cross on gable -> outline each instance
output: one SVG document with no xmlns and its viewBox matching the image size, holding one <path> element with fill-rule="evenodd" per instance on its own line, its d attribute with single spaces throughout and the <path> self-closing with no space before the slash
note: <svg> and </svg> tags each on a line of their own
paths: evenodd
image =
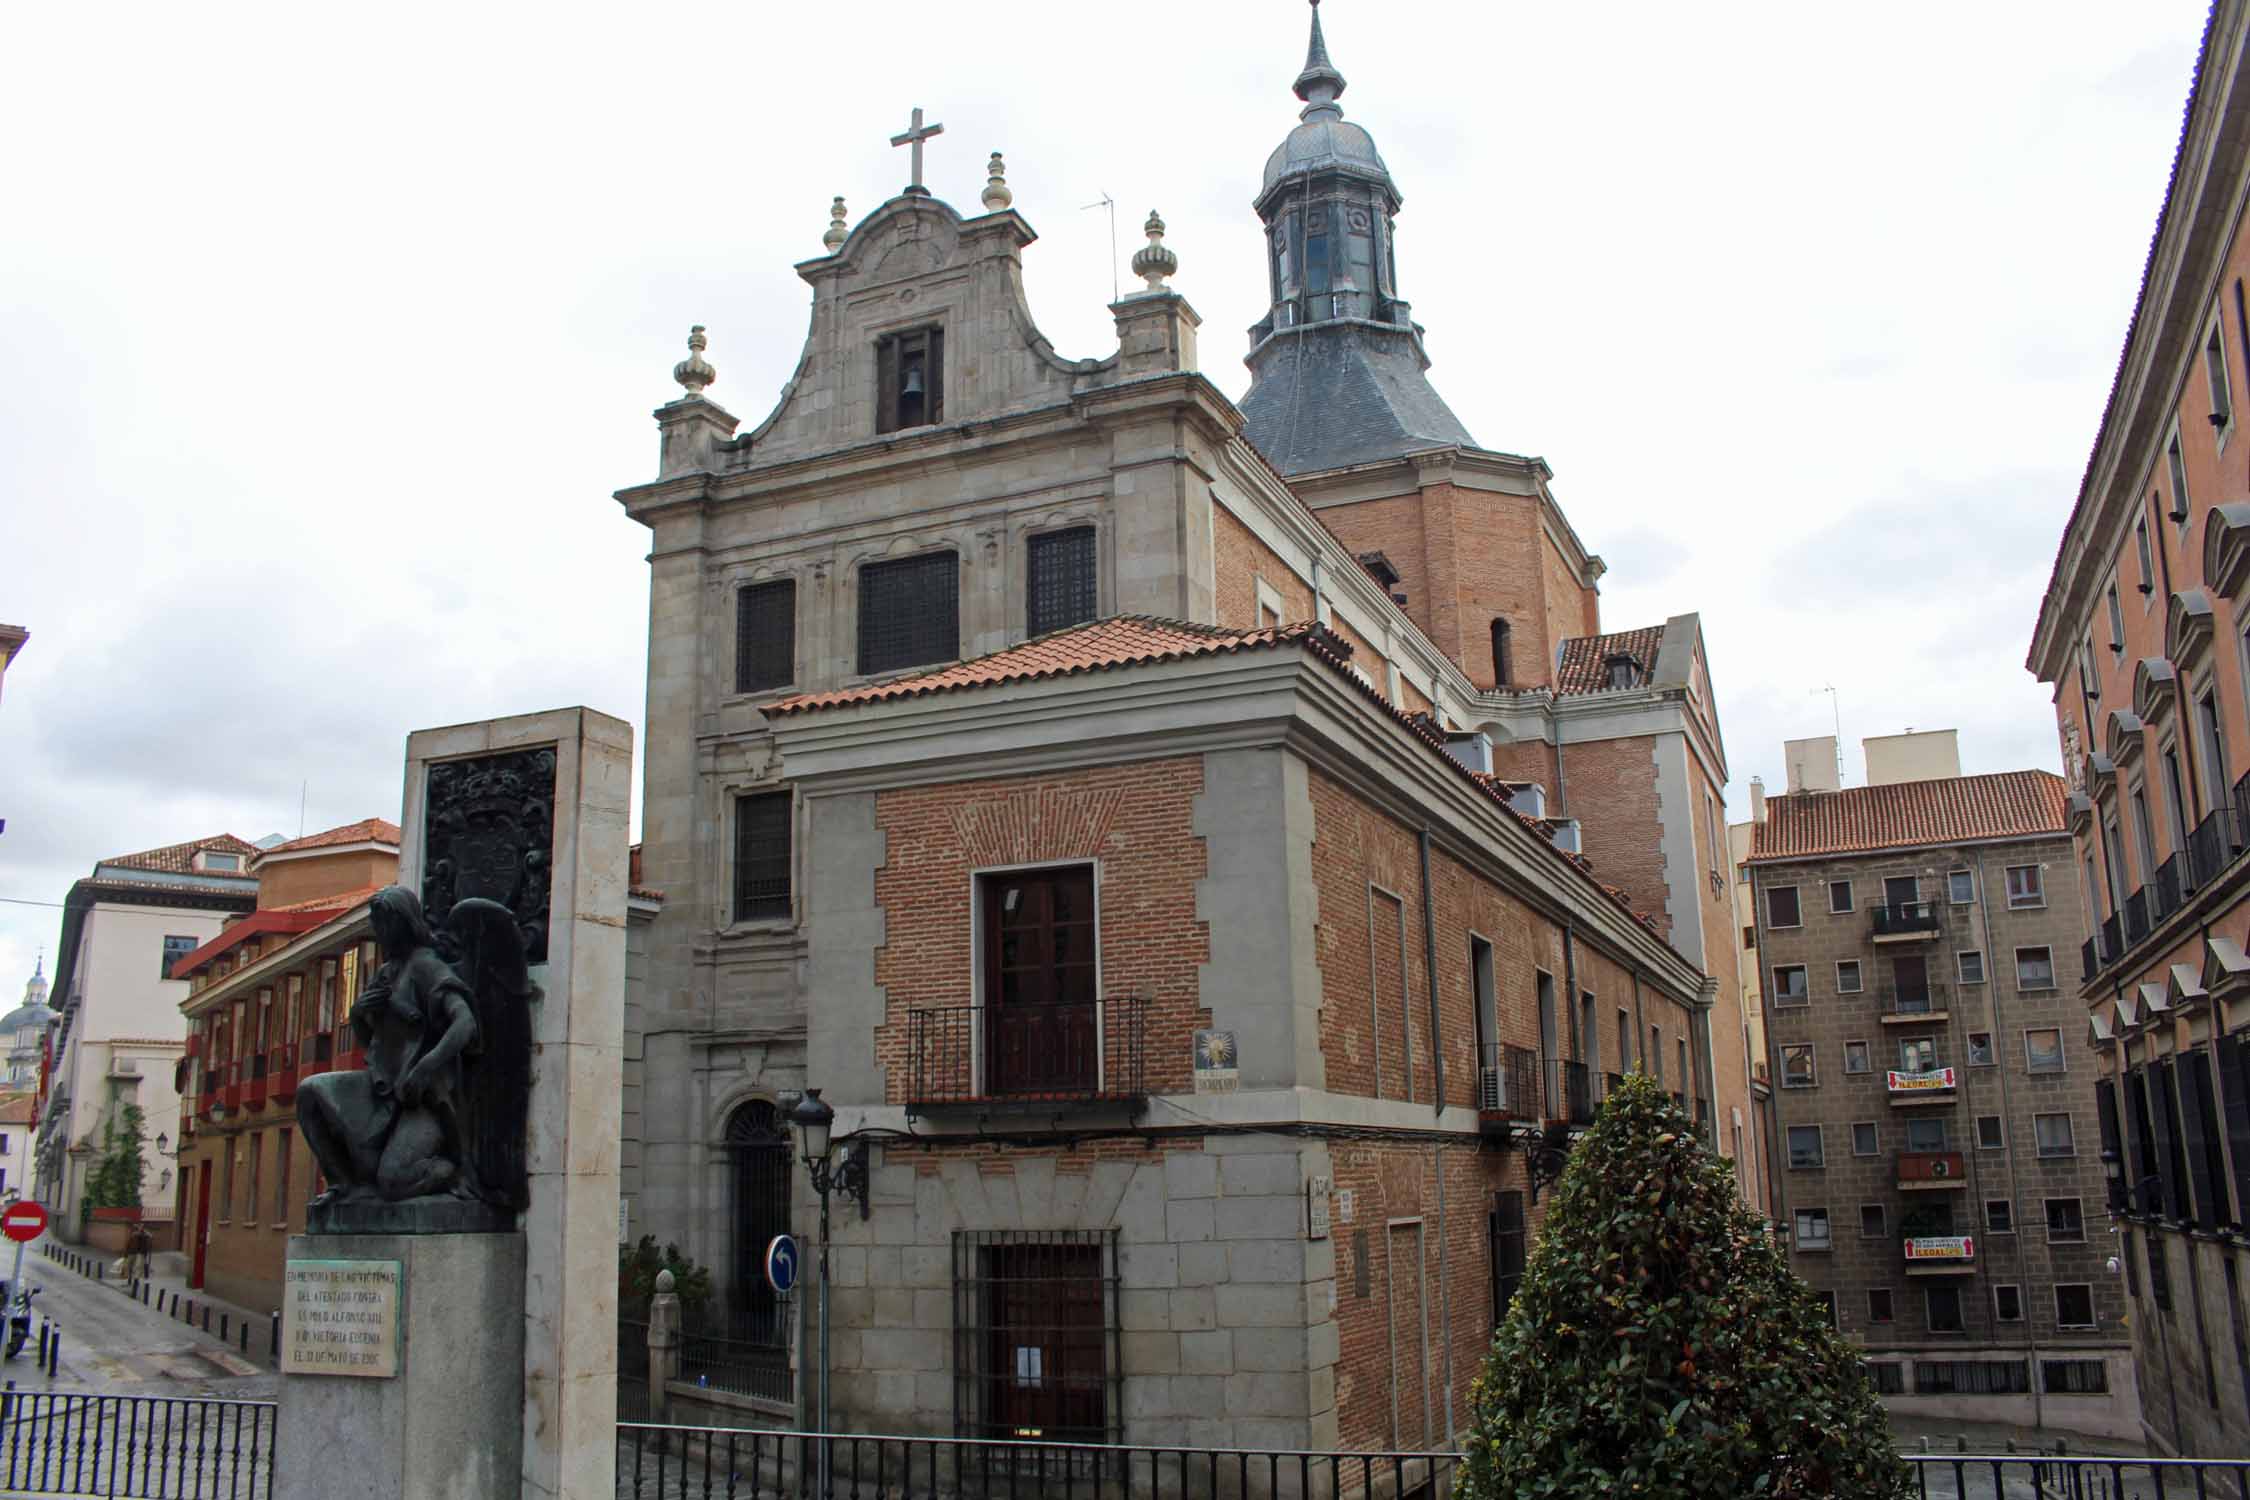
<svg viewBox="0 0 2250 1500">
<path fill-rule="evenodd" d="M 911 145 L 910 181 L 905 191 L 910 194 L 927 195 L 928 190 L 923 184 L 923 144 L 929 138 L 941 133 L 945 127 L 940 123 L 924 125 L 922 108 L 917 106 L 912 111 L 910 129 L 889 139 L 893 147 Z"/>
</svg>

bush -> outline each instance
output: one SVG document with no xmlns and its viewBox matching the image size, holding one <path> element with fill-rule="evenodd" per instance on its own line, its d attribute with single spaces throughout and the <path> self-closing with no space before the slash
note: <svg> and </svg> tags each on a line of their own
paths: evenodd
<svg viewBox="0 0 2250 1500">
<path fill-rule="evenodd" d="M 145 1171 L 145 1113 L 138 1105 L 125 1104 L 118 1115 L 104 1120 L 102 1153 L 85 1190 L 85 1209 L 142 1207 L 142 1184 Z"/>
<path fill-rule="evenodd" d="M 709 1298 L 712 1287 L 709 1270 L 686 1257 L 676 1243 L 667 1243 L 659 1253 L 654 1235 L 643 1235 L 633 1247 L 619 1249 L 619 1302 L 621 1315 L 636 1318 L 646 1316 L 648 1300 L 655 1292 L 656 1276 L 663 1270 L 671 1269 L 684 1314 L 694 1314 Z"/>
<path fill-rule="evenodd" d="M 1634 1073 L 1605 1105 L 1593 1129 L 1577 1142 L 1554 1196 L 1521 1285 L 1471 1391 L 1472 1433 L 1457 1500 L 1618 1495 L 1668 1500 L 1719 1495 L 1891 1500 L 1910 1494 L 1911 1481 L 1858 1352 L 1829 1326 L 1825 1308 L 1788 1267 L 1786 1251 L 1736 1196 L 1731 1165 L 1699 1145 L 1690 1119 L 1645 1076 Z"/>
</svg>

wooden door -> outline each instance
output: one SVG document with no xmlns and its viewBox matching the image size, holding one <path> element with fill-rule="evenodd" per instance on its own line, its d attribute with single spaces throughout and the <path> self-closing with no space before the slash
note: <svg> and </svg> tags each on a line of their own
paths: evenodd
<svg viewBox="0 0 2250 1500">
<path fill-rule="evenodd" d="M 984 1006 L 985 1090 L 986 1094 L 1078 1096 L 1098 1090 L 1099 1080 L 1093 871 L 1089 866 L 989 877 L 985 882 L 987 951 Z"/>
<path fill-rule="evenodd" d="M 1101 1250 L 1097 1245 L 1029 1244 L 991 1247 L 984 1251 L 989 1303 L 986 1360 L 988 1437 L 1108 1442 Z"/>
<path fill-rule="evenodd" d="M 1926 1011 L 1930 1005 L 1926 960 L 1922 957 L 1901 955 L 1892 960 L 1894 985 L 1898 1001 L 1898 1009 L 1902 1011 Z"/>
<path fill-rule="evenodd" d="M 205 1269 L 210 1233 L 210 1166 L 207 1161 L 199 1169 L 191 1168 L 196 1174 L 195 1198 L 196 1204 L 191 1272 L 188 1286 L 199 1290 L 205 1285 Z"/>
</svg>

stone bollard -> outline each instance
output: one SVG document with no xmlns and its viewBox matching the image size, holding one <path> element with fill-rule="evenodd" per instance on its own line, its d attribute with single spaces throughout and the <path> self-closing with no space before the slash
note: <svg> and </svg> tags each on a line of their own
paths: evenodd
<svg viewBox="0 0 2250 1500">
<path fill-rule="evenodd" d="M 647 1339 L 649 1422 L 662 1424 L 670 1422 L 668 1383 L 679 1377 L 681 1356 L 681 1310 L 673 1273 L 666 1268 L 658 1273 L 649 1306 Z"/>
</svg>

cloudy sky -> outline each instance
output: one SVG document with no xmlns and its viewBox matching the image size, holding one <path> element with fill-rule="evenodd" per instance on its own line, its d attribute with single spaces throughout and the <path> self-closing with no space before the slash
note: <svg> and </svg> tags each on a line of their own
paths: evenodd
<svg viewBox="0 0 2250 1500">
<path fill-rule="evenodd" d="M 0 117 L 8 157 L 0 252 L 0 618 L 32 629 L 0 708 L 0 991 L 13 991 L 59 926 L 55 903 L 98 857 L 224 830 L 251 837 L 397 813 L 408 729 L 576 702 L 640 717 L 647 541 L 609 495 L 655 474 L 654 425 L 689 323 L 709 324 L 717 398 L 753 426 L 797 361 L 809 296 L 790 266 L 818 254 L 833 194 L 863 215 L 906 180 L 887 139 L 919 104 L 947 128 L 928 148 L 932 188 L 971 213 L 993 148 L 1041 241 L 1025 255 L 1034 313 L 1068 356 L 1112 349 L 1110 195 L 1124 258 L 1149 207 L 1165 213 L 1212 377 L 1234 395 L 1264 284 L 1252 198 L 1264 157 L 1293 124 L 1306 9 L 1294 0 L 1147 7 L 869 0 L 848 10 L 773 6 L 37 6 L 14 11 Z M 1620 629 L 1699 609 L 1712 653 L 1740 815 L 1753 773 L 1779 786 L 1782 737 L 1829 732 L 1832 686 L 1856 781 L 1860 735 L 1958 725 L 1968 770 L 2059 764 L 2048 693 L 2022 668 L 2039 596 L 2106 394 L 2174 147 L 2203 0 L 1880 7 L 1331 0 L 1323 11 L 1349 117 L 1371 128 L 1401 188 L 1400 279 L 1429 335 L 1434 380 L 1483 446 L 1547 457 L 1576 530 L 1609 561 L 1604 619 Z"/>
</svg>

